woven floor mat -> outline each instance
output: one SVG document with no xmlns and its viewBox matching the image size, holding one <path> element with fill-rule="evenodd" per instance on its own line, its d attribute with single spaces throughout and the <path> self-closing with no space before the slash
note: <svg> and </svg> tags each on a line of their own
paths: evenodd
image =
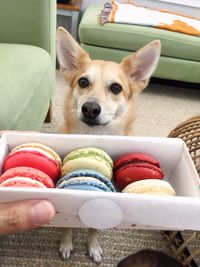
<svg viewBox="0 0 200 267">
<path fill-rule="evenodd" d="M 58 254 L 59 243 L 62 235 L 62 230 L 58 228 L 41 228 L 23 234 L 4 236 L 0 238 L 0 267 L 76 267 L 87 267 L 100 266 L 111 267 L 116 266 L 117 262 L 128 255 L 144 248 L 149 248 L 159 250 L 168 253 L 168 249 L 160 231 L 136 230 L 120 230 L 114 229 L 101 231 L 99 237 L 101 246 L 102 246 L 104 255 L 102 263 L 98 265 L 92 262 L 87 255 L 87 229 L 74 229 L 74 251 L 71 257 L 68 261 L 63 261 Z"/>
</svg>

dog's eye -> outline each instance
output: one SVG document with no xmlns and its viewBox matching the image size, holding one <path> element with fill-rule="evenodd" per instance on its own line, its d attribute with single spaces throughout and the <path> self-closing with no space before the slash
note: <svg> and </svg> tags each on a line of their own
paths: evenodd
<svg viewBox="0 0 200 267">
<path fill-rule="evenodd" d="M 116 83 L 112 83 L 109 88 L 112 93 L 116 95 L 120 93 L 122 90 L 122 88 L 120 84 Z"/>
<path fill-rule="evenodd" d="M 89 83 L 88 79 L 86 78 L 80 78 L 78 81 L 78 83 L 81 88 L 85 88 L 88 87 Z"/>
</svg>

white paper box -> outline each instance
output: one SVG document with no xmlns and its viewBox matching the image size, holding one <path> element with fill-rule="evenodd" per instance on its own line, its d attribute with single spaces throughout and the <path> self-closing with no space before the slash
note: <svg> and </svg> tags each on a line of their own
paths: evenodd
<svg viewBox="0 0 200 267">
<path fill-rule="evenodd" d="M 200 183 L 199 178 L 192 160 L 185 144 L 181 139 L 171 138 L 132 137 L 77 135 L 39 134 L 10 133 L 4 134 L 0 140 L 0 172 L 2 172 L 2 166 L 5 157 L 11 149 L 18 145 L 29 142 L 36 142 L 46 144 L 55 150 L 62 158 L 68 153 L 75 149 L 85 147 L 98 147 L 103 149 L 111 156 L 114 161 L 121 155 L 132 152 L 149 154 L 156 158 L 160 163 L 164 171 L 165 175 L 164 179 L 170 182 L 178 195 L 174 197 L 169 196 L 152 196 L 136 194 L 97 192 L 60 189 L 43 189 L 21 188 L 0 188 L 0 203 L 28 199 L 47 199 L 53 202 L 56 209 L 56 215 L 53 220 L 47 226 L 60 227 L 91 227 L 99 229 L 114 228 L 167 229 L 169 230 L 174 229 L 185 230 L 183 229 L 200 230 Z"/>
</svg>

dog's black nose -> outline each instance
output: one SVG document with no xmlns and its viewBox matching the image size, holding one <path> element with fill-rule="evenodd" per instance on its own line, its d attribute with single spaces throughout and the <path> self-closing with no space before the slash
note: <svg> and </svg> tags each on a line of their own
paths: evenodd
<svg viewBox="0 0 200 267">
<path fill-rule="evenodd" d="M 98 117 L 101 112 L 101 108 L 99 104 L 95 102 L 85 102 L 82 106 L 82 113 L 84 116 L 85 117 L 90 119 L 94 119 Z"/>
</svg>

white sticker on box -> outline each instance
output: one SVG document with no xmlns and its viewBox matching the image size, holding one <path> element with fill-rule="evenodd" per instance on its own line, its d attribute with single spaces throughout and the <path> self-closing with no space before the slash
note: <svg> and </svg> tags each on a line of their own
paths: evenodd
<svg viewBox="0 0 200 267">
<path fill-rule="evenodd" d="M 122 222 L 123 216 L 122 212 L 119 206 L 114 202 L 110 200 L 101 198 L 97 198 L 99 199 L 95 199 L 88 201 L 80 208 L 79 213 L 80 220 L 88 227 L 98 229 L 106 229 L 116 227 Z"/>
</svg>

